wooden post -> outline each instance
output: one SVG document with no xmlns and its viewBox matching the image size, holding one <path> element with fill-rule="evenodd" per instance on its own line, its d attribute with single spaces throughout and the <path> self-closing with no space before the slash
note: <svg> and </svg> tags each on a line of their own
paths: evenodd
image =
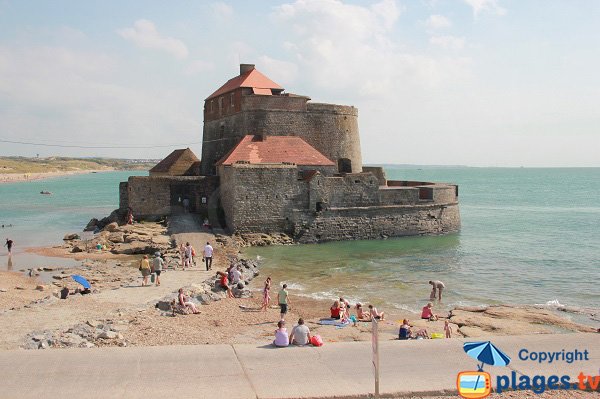
<svg viewBox="0 0 600 399">
<path fill-rule="evenodd" d="M 379 398 L 379 362 L 378 339 L 378 320 L 374 318 L 372 320 L 372 360 L 374 369 L 375 383 L 375 398 Z"/>
</svg>

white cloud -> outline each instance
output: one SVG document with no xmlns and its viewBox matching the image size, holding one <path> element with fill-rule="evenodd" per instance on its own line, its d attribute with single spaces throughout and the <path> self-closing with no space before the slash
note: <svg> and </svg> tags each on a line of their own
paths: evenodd
<svg viewBox="0 0 600 399">
<path fill-rule="evenodd" d="M 498 4 L 498 0 L 462 0 L 467 4 L 473 8 L 473 14 L 476 18 L 481 12 L 486 12 L 501 16 L 506 14 L 507 11 Z"/>
<path fill-rule="evenodd" d="M 187 46 L 180 40 L 174 38 L 163 36 L 158 32 L 153 22 L 145 19 L 140 19 L 134 23 L 133 28 L 126 28 L 117 30 L 117 33 L 122 37 L 132 42 L 139 47 L 146 48 L 156 49 L 164 51 L 174 56 L 179 59 L 186 59 L 189 53 Z"/>
<path fill-rule="evenodd" d="M 200 122 L 193 107 L 186 103 L 181 92 L 160 91 L 161 95 L 156 95 L 156 87 L 133 87 L 118 83 L 123 77 L 123 66 L 114 58 L 105 54 L 88 51 L 78 51 L 66 48 L 45 46 L 17 47 L 0 46 L 0 104 L 0 119 L 5 137 L 67 141 L 72 144 L 93 145 L 140 145 L 167 144 L 174 142 L 197 141 L 197 132 L 201 131 Z M 116 156 L 162 156 L 165 149 L 152 150 L 114 150 L 104 154 Z M 61 149 L 61 153 L 72 155 L 86 155 L 99 152 L 95 150 L 90 151 Z M 165 138 L 166 132 L 176 138 Z"/>
<path fill-rule="evenodd" d="M 401 13 L 402 9 L 397 4 L 394 0 L 382 0 L 382 1 L 371 6 L 371 8 L 375 14 L 376 14 L 381 18 L 386 29 L 391 29 L 399 17 Z"/>
<path fill-rule="evenodd" d="M 283 86 L 293 84 L 296 80 L 298 76 L 298 67 L 295 63 L 274 59 L 267 56 L 260 56 L 257 63 L 260 67 L 260 70 L 264 72 L 269 77 L 273 79 L 277 83 Z"/>
<path fill-rule="evenodd" d="M 223 2 L 216 2 L 211 5 L 214 14 L 217 18 L 226 19 L 230 18 L 232 16 L 234 11 L 232 6 Z"/>
<path fill-rule="evenodd" d="M 442 15 L 432 15 L 427 19 L 426 24 L 427 28 L 432 29 L 441 29 L 449 27 L 452 25 L 450 20 L 446 17 Z"/>
<path fill-rule="evenodd" d="M 392 16 L 385 16 L 384 10 L 398 10 L 394 3 L 386 1 L 372 7 L 364 7 L 344 3 L 338 0 L 299 0 L 275 8 L 272 20 L 284 27 L 287 34 L 282 39 L 283 46 L 299 69 L 299 79 L 304 79 L 303 83 L 327 92 L 329 97 L 359 97 L 395 96 L 397 92 L 407 93 L 414 89 L 435 86 L 451 78 L 454 73 L 470 67 L 461 60 L 449 58 L 439 60 L 418 52 L 407 50 L 401 40 L 389 29 L 400 13 L 391 12 Z M 389 99 L 388 104 L 398 99 Z"/>
<path fill-rule="evenodd" d="M 429 42 L 434 45 L 439 46 L 446 49 L 452 49 L 456 50 L 464 48 L 465 43 L 465 39 L 462 37 L 457 37 L 449 35 L 445 35 L 443 36 L 434 36 L 430 38 Z"/>
<path fill-rule="evenodd" d="M 189 63 L 185 69 L 184 73 L 187 75 L 194 75 L 207 71 L 214 69 L 214 65 L 213 63 L 201 60 L 194 60 Z"/>
</svg>

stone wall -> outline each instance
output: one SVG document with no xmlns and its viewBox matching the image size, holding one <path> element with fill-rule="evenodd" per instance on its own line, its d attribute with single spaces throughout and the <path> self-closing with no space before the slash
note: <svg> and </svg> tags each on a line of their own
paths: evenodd
<svg viewBox="0 0 600 399">
<path fill-rule="evenodd" d="M 182 200 L 187 197 L 190 201 L 190 211 L 203 214 L 209 214 L 211 203 L 211 199 L 218 186 L 218 177 L 155 176 L 130 176 L 128 182 L 120 183 L 120 208 L 125 209 L 131 206 L 135 218 L 139 220 L 154 220 L 183 210 Z M 213 207 L 218 205 L 212 204 Z"/>
<path fill-rule="evenodd" d="M 414 235 L 430 235 L 457 232 L 460 228 L 460 216 L 458 203 L 444 205 L 433 204 L 429 205 L 385 206 L 372 207 L 338 208 L 329 209 L 318 212 L 294 211 L 294 225 L 293 235 L 300 243 L 310 243 L 340 240 L 373 239 Z"/>
<path fill-rule="evenodd" d="M 282 96 L 243 96 L 241 111 L 215 120 L 205 120 L 203 135 L 202 174 L 215 174 L 214 163 L 220 159 L 240 141 L 247 134 L 265 134 L 275 136 L 298 136 L 337 164 L 339 159 L 347 159 L 351 161 L 351 172 L 362 172 L 362 160 L 358 127 L 358 110 L 350 106 L 327 104 L 307 103 L 308 97 Z"/>
<path fill-rule="evenodd" d="M 291 227 L 290 219 L 297 198 L 300 194 L 298 175 L 298 168 L 294 165 L 284 165 L 280 164 L 268 165 L 235 164 L 230 166 L 222 166 L 219 171 L 221 182 L 220 192 L 221 200 L 227 223 L 228 229 L 233 232 L 260 232 L 269 233 L 290 231 Z"/>
</svg>

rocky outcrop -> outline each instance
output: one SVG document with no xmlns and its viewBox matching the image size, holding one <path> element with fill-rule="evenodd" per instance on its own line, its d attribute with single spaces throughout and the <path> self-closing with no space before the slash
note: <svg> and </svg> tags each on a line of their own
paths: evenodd
<svg viewBox="0 0 600 399">
<path fill-rule="evenodd" d="M 127 346 L 127 342 L 124 338 L 121 332 L 127 330 L 128 326 L 123 322 L 114 322 L 109 320 L 104 322 L 94 321 L 88 321 L 85 323 L 78 324 L 64 331 L 51 331 L 47 330 L 35 332 L 28 334 L 23 345 L 23 349 L 71 348 L 69 347 L 86 348 L 90 348 L 98 346 Z"/>
<path fill-rule="evenodd" d="M 234 240 L 239 247 L 259 246 L 280 245 L 288 245 L 296 243 L 293 238 L 283 233 L 266 234 L 262 233 L 249 233 L 247 234 L 235 234 L 233 237 Z M 220 237 L 218 235 L 215 241 L 219 242 Z"/>
<path fill-rule="evenodd" d="M 459 332 L 466 337 L 477 337 L 495 335 L 510 335 L 544 333 L 552 333 L 569 331 L 584 332 L 594 332 L 595 330 L 591 327 L 573 322 L 563 317 L 555 310 L 529 306 L 498 305 L 479 308 L 469 307 L 458 307 L 452 310 L 450 316 L 450 321 L 459 326 Z"/>
</svg>

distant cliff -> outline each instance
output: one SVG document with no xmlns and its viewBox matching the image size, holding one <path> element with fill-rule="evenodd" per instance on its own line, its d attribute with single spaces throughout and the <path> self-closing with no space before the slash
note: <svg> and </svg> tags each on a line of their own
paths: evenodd
<svg viewBox="0 0 600 399">
<path fill-rule="evenodd" d="M 59 172 L 64 172 L 102 170 L 148 170 L 158 163 L 159 160 L 149 160 L 145 159 L 135 160 L 123 159 L 101 158 L 79 158 L 57 157 L 38 158 L 18 157 L 0 157 L 0 174 L 13 174 Z"/>
</svg>

